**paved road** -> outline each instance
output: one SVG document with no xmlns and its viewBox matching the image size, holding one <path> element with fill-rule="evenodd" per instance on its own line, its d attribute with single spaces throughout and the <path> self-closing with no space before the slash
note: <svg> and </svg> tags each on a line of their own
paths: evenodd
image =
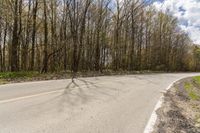
<svg viewBox="0 0 200 133">
<path fill-rule="evenodd" d="M 13 84 L 0 86 L 0 133 L 142 133 L 150 117 L 155 105 L 165 89 L 174 81 L 181 78 L 194 75 L 191 72 L 186 74 L 158 74 L 140 75 L 118 76 L 108 76 L 92 78 L 84 78 L 77 80 L 74 84 L 70 83 L 70 80 L 56 80 L 52 81 L 36 82 Z"/>
</svg>

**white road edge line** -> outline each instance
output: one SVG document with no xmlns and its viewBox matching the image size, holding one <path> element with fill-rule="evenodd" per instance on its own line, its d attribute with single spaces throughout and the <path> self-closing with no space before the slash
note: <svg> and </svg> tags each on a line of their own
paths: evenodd
<svg viewBox="0 0 200 133">
<path fill-rule="evenodd" d="M 12 102 L 25 99 L 36 97 L 41 96 L 47 95 L 55 93 L 62 92 L 65 90 L 63 88 L 62 90 L 58 90 L 47 92 L 45 92 L 38 94 L 26 96 L 14 98 L 3 100 L 0 101 L 0 104 L 9 103 L 7 102 Z"/>
<path fill-rule="evenodd" d="M 156 124 L 157 118 L 158 117 L 156 111 L 161 107 L 164 100 L 164 93 L 159 99 L 159 100 L 154 108 L 154 109 L 148 122 L 145 128 L 143 133 L 152 133 L 154 129 L 154 125 Z M 196 76 L 194 75 L 192 76 L 188 76 L 180 78 L 179 79 L 174 81 L 166 88 L 165 93 L 172 87 L 173 87 L 174 83 L 178 82 L 180 80 L 189 77 L 187 78 L 191 77 Z"/>
</svg>

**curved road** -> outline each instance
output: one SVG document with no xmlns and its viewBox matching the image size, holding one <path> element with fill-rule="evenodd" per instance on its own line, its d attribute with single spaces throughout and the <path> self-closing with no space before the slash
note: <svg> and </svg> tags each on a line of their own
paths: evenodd
<svg viewBox="0 0 200 133">
<path fill-rule="evenodd" d="M 155 105 L 165 89 L 175 80 L 189 76 L 198 75 L 193 73 L 180 73 L 178 74 L 154 74 L 140 75 L 118 76 L 107 76 L 92 78 L 82 78 L 74 82 L 76 83 L 70 83 L 71 80 L 57 80 L 38 82 L 21 83 L 5 85 L 0 86 L 0 133 L 142 133 L 150 117 Z"/>
</svg>

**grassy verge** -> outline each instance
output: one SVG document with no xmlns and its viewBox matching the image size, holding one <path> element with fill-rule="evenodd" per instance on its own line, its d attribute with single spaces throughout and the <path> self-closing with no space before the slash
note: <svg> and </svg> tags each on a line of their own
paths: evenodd
<svg viewBox="0 0 200 133">
<path fill-rule="evenodd" d="M 0 85 L 3 84 L 11 83 L 16 82 L 34 81 L 41 80 L 53 79 L 53 77 L 57 76 L 54 74 L 49 74 L 51 73 L 45 74 L 40 74 L 39 72 L 31 71 L 27 72 L 23 71 L 19 72 L 1 72 L 0 75 Z"/>
<path fill-rule="evenodd" d="M 1 72 L 0 75 L 0 86 L 1 84 L 14 83 L 18 82 L 35 81 L 45 80 L 58 79 L 67 79 L 71 78 L 71 72 L 69 71 L 53 73 L 50 73 L 42 74 L 38 72 L 34 71 L 23 71 L 21 72 Z M 137 74 L 158 73 L 162 73 L 164 72 L 155 71 L 157 72 L 147 71 L 115 71 L 107 70 L 102 72 L 88 71 L 82 72 L 78 72 L 76 76 L 79 77 L 91 77 L 108 75 L 120 75 Z"/>
<path fill-rule="evenodd" d="M 0 79 L 8 79 L 23 78 L 30 78 L 38 76 L 39 76 L 41 75 L 37 72 L 4 72 L 0 73 Z"/>
</svg>

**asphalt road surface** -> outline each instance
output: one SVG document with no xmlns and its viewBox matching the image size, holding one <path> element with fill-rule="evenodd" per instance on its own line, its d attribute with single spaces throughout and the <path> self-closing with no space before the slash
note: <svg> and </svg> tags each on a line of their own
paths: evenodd
<svg viewBox="0 0 200 133">
<path fill-rule="evenodd" d="M 39 82 L 19 83 L 0 86 L 0 133 L 142 133 L 150 117 L 155 105 L 165 89 L 175 80 L 186 77 L 196 75 L 195 73 L 180 73 L 176 74 L 155 74 L 139 75 L 117 76 L 108 76 L 88 78 L 81 78 L 75 81 L 75 83 L 71 83 L 71 80 L 55 80 Z"/>
</svg>

